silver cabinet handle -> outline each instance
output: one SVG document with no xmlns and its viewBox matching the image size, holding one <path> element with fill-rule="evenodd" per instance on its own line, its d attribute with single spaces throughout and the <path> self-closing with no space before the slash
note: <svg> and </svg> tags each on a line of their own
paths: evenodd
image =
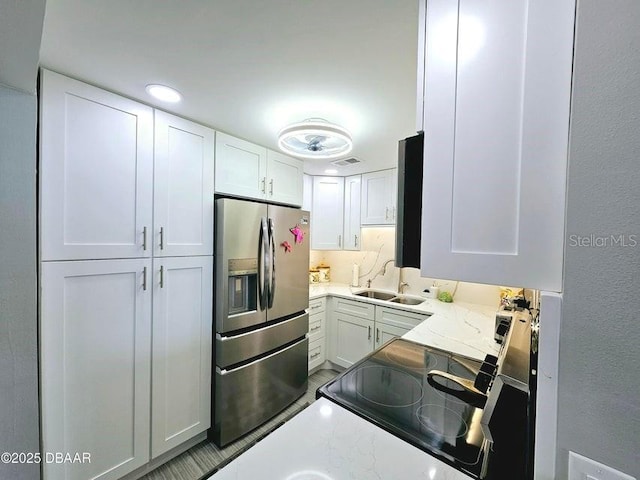
<svg viewBox="0 0 640 480">
<path fill-rule="evenodd" d="M 396 208 L 395 206 L 391 208 L 392 214 L 392 216 L 391 220 L 394 221 L 395 221 L 396 217 Z"/>
<path fill-rule="evenodd" d="M 313 332 L 318 330 L 321 329 L 321 326 L 317 326 L 312 328 L 311 327 L 310 331 Z"/>
<path fill-rule="evenodd" d="M 316 353 L 311 355 L 310 358 L 311 359 L 313 359 L 319 356 L 320 356 L 321 353 L 319 352 Z"/>
<path fill-rule="evenodd" d="M 371 328 L 373 327 L 369 326 L 368 329 L 368 340 L 371 340 Z"/>
<path fill-rule="evenodd" d="M 264 195 L 266 192 L 266 177 L 263 177 L 261 182 L 262 184 L 261 191 Z"/>
<path fill-rule="evenodd" d="M 163 288 L 164 286 L 164 266 L 161 266 L 160 269 L 160 288 Z"/>
<path fill-rule="evenodd" d="M 164 246 L 164 227 L 160 227 L 159 235 L 160 237 L 160 250 L 163 250 Z"/>
<path fill-rule="evenodd" d="M 376 328 L 376 343 L 379 343 L 380 341 L 380 332 L 379 328 Z"/>
<path fill-rule="evenodd" d="M 354 246 L 357 247 L 358 247 L 358 236 L 356 235 L 354 235 Z"/>
<path fill-rule="evenodd" d="M 147 228 L 145 225 L 143 228 L 143 250 L 146 251 L 147 249 Z"/>
<path fill-rule="evenodd" d="M 385 209 L 385 220 L 389 221 L 389 209 L 387 206 Z"/>
<path fill-rule="evenodd" d="M 147 291 L 147 267 L 144 267 L 143 270 L 143 290 Z"/>
<path fill-rule="evenodd" d="M 272 197 L 273 196 L 274 186 L 274 179 L 271 179 L 269 183 L 270 183 L 270 189 L 269 193 Z"/>
<path fill-rule="evenodd" d="M 316 304 L 318 305 L 314 305 L 309 308 L 312 310 L 316 309 L 321 308 L 321 304 Z"/>
<path fill-rule="evenodd" d="M 338 235 L 338 247 L 342 247 L 342 235 Z"/>
</svg>

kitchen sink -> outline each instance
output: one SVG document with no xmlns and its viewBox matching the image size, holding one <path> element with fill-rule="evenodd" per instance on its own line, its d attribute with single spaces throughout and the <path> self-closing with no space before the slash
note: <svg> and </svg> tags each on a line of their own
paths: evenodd
<svg viewBox="0 0 640 480">
<path fill-rule="evenodd" d="M 373 290 L 362 291 L 353 295 L 364 297 L 381 300 L 390 300 L 397 296 L 392 293 L 384 292 Z"/>
<path fill-rule="evenodd" d="M 416 305 L 420 304 L 424 302 L 424 299 L 419 299 L 408 297 L 402 297 L 396 296 L 398 297 L 391 298 L 390 301 L 394 303 L 397 303 L 407 305 Z"/>
</svg>

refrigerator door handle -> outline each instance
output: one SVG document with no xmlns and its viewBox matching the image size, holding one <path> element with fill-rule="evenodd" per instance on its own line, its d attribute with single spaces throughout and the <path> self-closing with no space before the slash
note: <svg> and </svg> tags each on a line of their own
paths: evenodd
<svg viewBox="0 0 640 480">
<path fill-rule="evenodd" d="M 268 287 L 268 308 L 271 308 L 273 305 L 275 294 L 275 284 L 276 280 L 275 267 L 275 250 L 274 227 L 274 222 L 270 217 L 268 220 L 268 231 L 269 247 L 271 256 L 270 269 L 270 279 Z"/>
<path fill-rule="evenodd" d="M 264 216 L 261 220 L 259 239 L 258 278 L 258 296 L 261 310 L 267 309 L 267 302 L 268 288 L 267 281 L 269 258 L 267 240 L 268 242 L 267 221 Z"/>
</svg>

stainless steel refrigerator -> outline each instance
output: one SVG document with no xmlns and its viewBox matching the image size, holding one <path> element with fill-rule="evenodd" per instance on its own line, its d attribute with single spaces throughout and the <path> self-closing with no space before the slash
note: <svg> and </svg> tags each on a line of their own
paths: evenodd
<svg viewBox="0 0 640 480">
<path fill-rule="evenodd" d="M 211 435 L 216 444 L 223 446 L 251 431 L 288 406 L 306 391 L 308 367 L 308 315 L 305 311 L 308 307 L 309 227 L 309 213 L 299 209 L 226 198 L 216 200 L 215 291 L 215 374 L 213 380 L 213 424 Z"/>
</svg>

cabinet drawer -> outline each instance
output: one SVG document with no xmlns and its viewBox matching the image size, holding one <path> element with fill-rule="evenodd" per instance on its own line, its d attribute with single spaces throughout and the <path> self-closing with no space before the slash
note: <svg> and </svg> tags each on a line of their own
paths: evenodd
<svg viewBox="0 0 640 480">
<path fill-rule="evenodd" d="M 326 297 L 324 297 L 315 299 L 309 301 L 309 305 L 308 310 L 309 314 L 312 315 L 317 313 L 324 312 L 326 308 Z"/>
<path fill-rule="evenodd" d="M 376 309 L 375 319 L 377 323 L 383 323 L 395 326 L 409 330 L 413 328 L 429 317 L 429 315 L 410 312 L 402 310 L 378 306 Z"/>
<path fill-rule="evenodd" d="M 308 366 L 309 371 L 325 362 L 325 338 L 320 338 L 309 343 Z"/>
<path fill-rule="evenodd" d="M 325 336 L 325 314 L 326 313 L 322 312 L 309 315 L 309 336 L 310 342 L 318 338 Z"/>
<path fill-rule="evenodd" d="M 337 312 L 356 316 L 367 319 L 374 320 L 375 318 L 375 305 L 363 302 L 354 301 L 341 298 L 334 298 L 334 310 Z"/>
</svg>

